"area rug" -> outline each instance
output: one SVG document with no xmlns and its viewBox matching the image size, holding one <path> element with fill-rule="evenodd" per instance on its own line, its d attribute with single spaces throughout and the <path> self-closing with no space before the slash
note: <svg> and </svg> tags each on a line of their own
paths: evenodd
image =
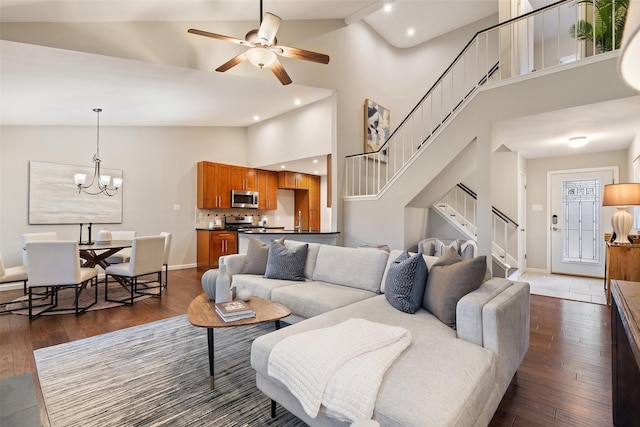
<svg viewBox="0 0 640 427">
<path fill-rule="evenodd" d="M 252 341 L 257 337 L 274 330 L 274 323 L 214 329 L 215 355 L 215 390 L 210 390 L 206 330 L 190 325 L 185 315 L 34 351 L 38 375 L 51 425 L 55 427 L 66 426 L 233 426 L 304 426 L 305 424 L 279 406 L 276 419 L 270 418 L 270 400 L 255 387 L 255 372 L 250 365 L 250 350 Z"/>
<path fill-rule="evenodd" d="M 25 426 L 40 426 L 41 422 L 32 373 L 31 372 L 6 378 L 0 379 L 0 426 L 4 427 Z"/>
<path fill-rule="evenodd" d="M 75 314 L 74 304 L 75 296 L 75 290 L 72 288 L 65 288 L 58 291 L 58 309 L 70 308 L 66 310 L 45 312 L 41 315 Z M 28 315 L 28 296 L 25 295 L 7 304 L 4 308 L 0 310 L 0 313 L 10 313 L 22 315 Z M 86 311 L 100 310 L 124 305 L 124 303 L 105 301 L 104 292 L 105 291 L 104 282 L 99 282 L 98 287 L 98 302 L 91 307 Z M 109 284 L 109 299 L 124 299 L 129 297 L 129 291 L 125 289 L 117 283 L 114 282 Z M 93 300 L 95 293 L 93 288 L 89 287 L 81 292 L 80 297 L 80 306 L 86 306 Z M 40 297 L 34 297 L 34 304 L 38 305 L 43 303 L 43 301 L 50 300 L 50 297 Z M 134 298 L 134 302 L 153 297 L 150 295 L 139 295 Z M 34 308 L 33 313 L 37 314 L 47 308 L 45 307 Z M 157 293 L 158 288 L 153 288 L 148 291 L 151 293 Z M 151 286 L 157 285 L 157 282 L 148 284 Z"/>
</svg>

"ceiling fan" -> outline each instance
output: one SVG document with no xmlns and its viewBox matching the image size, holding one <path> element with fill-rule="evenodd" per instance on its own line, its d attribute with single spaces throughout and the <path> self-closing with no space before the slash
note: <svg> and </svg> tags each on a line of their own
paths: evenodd
<svg viewBox="0 0 640 427">
<path fill-rule="evenodd" d="M 260 68 L 268 67 L 284 86 L 293 82 L 278 59 L 277 55 L 285 57 L 310 61 L 324 64 L 328 64 L 330 59 L 328 55 L 302 49 L 278 45 L 276 34 L 281 22 L 281 18 L 268 12 L 263 15 L 262 0 L 260 0 L 260 28 L 251 30 L 247 33 L 244 40 L 196 29 L 188 29 L 189 33 L 213 38 L 238 44 L 249 48 L 248 50 L 236 56 L 217 68 L 217 72 L 224 72 L 248 59 L 251 63 Z"/>
</svg>

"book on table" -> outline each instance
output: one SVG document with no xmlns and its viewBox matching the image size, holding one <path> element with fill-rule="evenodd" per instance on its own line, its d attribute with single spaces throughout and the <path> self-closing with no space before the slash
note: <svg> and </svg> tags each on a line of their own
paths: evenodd
<svg viewBox="0 0 640 427">
<path fill-rule="evenodd" d="M 215 308 L 216 312 L 224 321 L 228 322 L 248 318 L 255 317 L 255 312 L 248 305 L 241 301 L 229 301 L 231 302 L 217 303 L 215 304 Z"/>
</svg>

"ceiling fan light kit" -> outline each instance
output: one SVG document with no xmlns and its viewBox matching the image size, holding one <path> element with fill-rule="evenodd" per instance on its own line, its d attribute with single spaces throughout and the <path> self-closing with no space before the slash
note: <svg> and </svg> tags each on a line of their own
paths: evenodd
<svg viewBox="0 0 640 427">
<path fill-rule="evenodd" d="M 250 48 L 245 52 L 241 53 L 220 66 L 215 71 L 224 72 L 248 59 L 255 66 L 261 68 L 269 68 L 282 84 L 286 85 L 293 82 L 278 59 L 277 55 L 290 58 L 304 60 L 328 65 L 330 59 L 328 55 L 302 49 L 278 45 L 276 35 L 281 22 L 281 18 L 268 12 L 262 17 L 262 0 L 260 0 L 260 28 L 249 31 L 245 36 L 245 40 L 196 29 L 189 29 L 188 32 L 194 34 L 217 39 L 241 45 Z"/>
<path fill-rule="evenodd" d="M 276 54 L 272 51 L 268 49 L 260 47 L 255 47 L 250 49 L 246 52 L 246 56 L 252 64 L 260 68 L 269 67 L 276 59 Z"/>
</svg>

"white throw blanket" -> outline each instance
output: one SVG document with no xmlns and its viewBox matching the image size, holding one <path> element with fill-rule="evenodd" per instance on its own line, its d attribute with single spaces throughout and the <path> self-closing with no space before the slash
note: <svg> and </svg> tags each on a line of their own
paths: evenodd
<svg viewBox="0 0 640 427">
<path fill-rule="evenodd" d="M 411 343 L 411 333 L 403 328 L 376 323 L 361 319 L 350 319 L 337 325 L 289 336 L 274 346 L 269 356 L 268 365 L 268 374 L 282 382 L 300 402 L 304 410 L 310 417 L 315 418 L 323 404 L 327 415 L 344 421 L 354 421 L 370 419 L 373 413 L 378 391 L 385 372 L 402 352 Z"/>
</svg>

